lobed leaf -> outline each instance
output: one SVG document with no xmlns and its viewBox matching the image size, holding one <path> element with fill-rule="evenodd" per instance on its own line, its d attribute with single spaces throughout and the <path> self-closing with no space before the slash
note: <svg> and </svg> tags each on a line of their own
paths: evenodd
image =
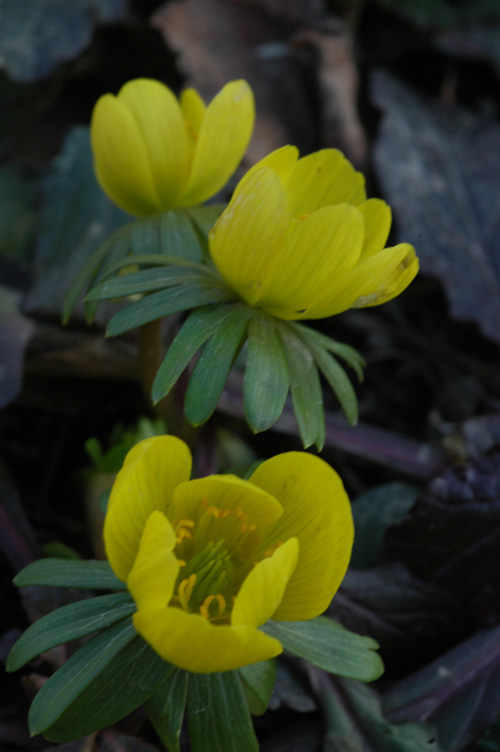
<svg viewBox="0 0 500 752">
<path fill-rule="evenodd" d="M 250 711 L 255 716 L 259 716 L 265 713 L 268 707 L 275 685 L 277 670 L 277 662 L 274 658 L 270 660 L 259 662 L 245 666 L 239 669 L 239 673 L 242 681 L 242 685 Z"/>
<path fill-rule="evenodd" d="M 207 307 L 198 308 L 192 311 L 168 350 L 155 378 L 152 389 L 152 399 L 155 404 L 167 395 L 200 347 L 214 332 L 223 319 L 230 313 L 231 308 L 224 304 Z"/>
<path fill-rule="evenodd" d="M 146 702 L 145 709 L 157 733 L 169 752 L 180 752 L 180 738 L 187 698 L 189 673 L 181 669 L 175 669 L 168 681 Z"/>
<path fill-rule="evenodd" d="M 311 352 L 295 334 L 286 322 L 278 322 L 277 327 L 286 357 L 289 375 L 292 403 L 304 449 L 315 443 L 319 451 L 323 448 L 325 437 L 325 421 L 321 388 L 318 372 Z"/>
<path fill-rule="evenodd" d="M 194 284 L 187 286 L 177 287 L 156 292 L 138 301 L 131 304 L 116 314 L 111 320 L 106 331 L 106 336 L 115 336 L 129 330 L 166 316 L 203 305 L 234 300 L 235 294 L 228 289 L 200 283 Z"/>
<path fill-rule="evenodd" d="M 174 670 L 173 666 L 162 659 L 137 633 L 129 618 L 101 632 L 82 647 L 46 682 L 36 696 L 30 709 L 29 720 L 32 734 L 42 733 L 52 741 L 67 741 L 80 738 L 115 723 L 147 700 L 167 680 Z"/>
<path fill-rule="evenodd" d="M 226 672 L 207 674 L 190 674 L 188 700 L 188 724 L 192 752 L 258 752 L 258 744 L 239 676 L 235 670 Z"/>
<path fill-rule="evenodd" d="M 234 361 L 244 338 L 251 312 L 247 307 L 235 306 L 229 310 L 205 345 L 202 353 L 195 367 L 187 388 L 185 399 L 185 414 L 188 420 L 195 426 L 202 424 L 211 416 L 214 411 Z"/>
<path fill-rule="evenodd" d="M 360 382 L 363 378 L 363 368 L 365 365 L 365 361 L 359 352 L 352 347 L 343 343 L 339 342 L 316 330 L 297 322 L 289 322 L 296 333 L 307 341 L 313 340 L 326 350 L 341 358 L 355 371 Z"/>
<path fill-rule="evenodd" d="M 91 290 L 86 297 L 86 301 L 93 301 L 117 298 L 143 293 L 148 293 L 166 288 L 193 283 L 202 283 L 207 280 L 207 276 L 202 267 L 192 268 L 176 265 L 133 272 L 105 280 Z M 133 263 L 133 258 L 126 263 Z"/>
<path fill-rule="evenodd" d="M 54 647 L 105 628 L 130 615 L 137 609 L 128 592 L 109 594 L 66 605 L 44 616 L 29 627 L 15 644 L 9 654 L 7 662 L 7 671 L 15 671 L 27 663 L 33 658 Z"/>
<path fill-rule="evenodd" d="M 247 361 L 244 380 L 244 404 L 245 416 L 250 426 L 255 433 L 266 430 L 274 424 L 280 416 L 284 407 L 289 388 L 289 378 L 287 360 L 279 334 L 273 320 L 265 316 L 255 315 L 249 321 Z"/>
<path fill-rule="evenodd" d="M 261 629 L 281 642 L 285 650 L 328 672 L 365 682 L 373 681 L 381 676 L 384 669 L 382 659 L 375 651 L 378 645 L 373 639 L 350 632 L 339 624 L 324 616 L 320 616 L 311 620 L 300 622 L 281 622 L 270 620 Z"/>
<path fill-rule="evenodd" d="M 127 586 L 114 575 L 108 562 L 47 558 L 49 559 L 41 559 L 30 564 L 18 573 L 14 579 L 14 584 L 19 587 L 34 585 L 68 587 L 84 589 L 124 590 Z"/>
</svg>

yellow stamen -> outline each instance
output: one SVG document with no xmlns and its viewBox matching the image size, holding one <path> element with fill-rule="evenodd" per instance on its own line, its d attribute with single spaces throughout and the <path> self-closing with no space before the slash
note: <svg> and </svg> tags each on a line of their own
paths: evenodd
<svg viewBox="0 0 500 752">
<path fill-rule="evenodd" d="M 210 619 L 210 614 L 209 610 L 212 603 L 216 600 L 218 607 L 218 612 L 214 618 L 220 617 L 224 612 L 226 608 L 226 600 L 222 594 L 218 593 L 219 594 L 213 594 L 206 597 L 203 603 L 200 607 L 200 614 L 206 619 Z"/>
<path fill-rule="evenodd" d="M 196 574 L 194 573 L 187 578 L 181 581 L 178 587 L 178 597 L 182 607 L 187 611 L 189 602 L 194 586 L 196 582 Z"/>
</svg>

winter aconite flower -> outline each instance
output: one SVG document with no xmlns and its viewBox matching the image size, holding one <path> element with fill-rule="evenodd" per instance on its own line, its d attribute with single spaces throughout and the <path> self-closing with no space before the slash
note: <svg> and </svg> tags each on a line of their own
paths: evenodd
<svg viewBox="0 0 500 752">
<path fill-rule="evenodd" d="M 194 89 L 186 89 L 178 100 L 171 90 L 159 81 L 148 79 L 136 79 L 125 84 L 116 97 L 110 94 L 103 95 L 95 105 L 91 125 L 91 139 L 97 178 L 104 192 L 120 207 L 131 214 L 139 216 L 202 203 L 219 191 L 234 172 L 242 158 L 252 134 L 254 119 L 254 105 L 252 91 L 244 80 L 227 83 L 207 107 Z"/>
<path fill-rule="evenodd" d="M 386 203 L 378 199 L 366 199 L 364 179 L 338 150 L 325 149 L 299 159 L 296 147 L 287 146 L 269 155 L 254 166 L 239 183 L 230 203 L 210 233 L 210 250 L 213 262 L 226 282 L 245 302 L 283 320 L 325 318 L 349 309 L 378 305 L 398 296 L 410 283 L 418 271 L 418 261 L 413 247 L 405 243 L 389 248 L 384 248 L 391 225 L 391 211 Z"/>
<path fill-rule="evenodd" d="M 270 619 L 298 621 L 315 617 L 327 608 L 347 569 L 353 538 L 353 527 L 349 501 L 337 474 L 324 461 L 308 453 L 293 452 L 277 456 L 261 464 L 247 482 L 232 475 L 216 475 L 190 481 L 191 458 L 187 445 L 173 436 L 145 439 L 130 451 L 112 489 L 104 530 L 106 552 L 115 574 L 125 582 L 138 607 L 133 620 L 138 633 L 167 661 L 192 672 L 207 673 L 230 670 L 278 655 L 283 649 L 278 640 L 257 629 Z"/>
</svg>

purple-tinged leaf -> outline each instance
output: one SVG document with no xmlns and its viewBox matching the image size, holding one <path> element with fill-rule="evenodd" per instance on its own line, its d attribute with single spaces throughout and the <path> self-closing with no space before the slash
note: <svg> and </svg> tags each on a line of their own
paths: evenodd
<svg viewBox="0 0 500 752">
<path fill-rule="evenodd" d="M 392 725 L 383 717 L 379 695 L 374 689 L 358 682 L 328 675 L 310 666 L 309 671 L 311 682 L 323 710 L 326 728 L 325 736 L 322 748 L 323 752 L 390 752 L 440 752 L 432 728 L 421 723 L 406 723 L 402 725 Z"/>
<path fill-rule="evenodd" d="M 500 627 L 477 634 L 447 653 L 431 664 L 394 685 L 384 698 L 384 709 L 391 722 L 422 721 L 431 723 L 436 727 L 440 744 L 445 752 L 460 752 L 493 723 L 500 711 Z"/>
<path fill-rule="evenodd" d="M 363 571 L 349 570 L 327 613 L 353 632 L 371 636 L 380 644 L 381 655 L 389 671 L 398 676 L 415 669 L 467 635 L 469 626 L 464 616 L 460 601 L 439 586 L 424 581 L 416 577 L 400 564 L 394 562 Z"/>
</svg>

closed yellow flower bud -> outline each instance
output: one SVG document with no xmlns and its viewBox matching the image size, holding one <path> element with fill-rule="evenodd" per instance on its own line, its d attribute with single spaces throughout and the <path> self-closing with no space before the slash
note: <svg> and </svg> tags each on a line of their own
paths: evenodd
<svg viewBox="0 0 500 752">
<path fill-rule="evenodd" d="M 418 260 L 411 245 L 403 243 L 391 248 L 384 248 L 391 225 L 391 209 L 383 200 L 366 198 L 363 177 L 337 149 L 325 149 L 299 159 L 296 147 L 287 146 L 270 154 L 254 166 L 239 183 L 228 206 L 210 232 L 210 250 L 213 262 L 226 282 L 247 303 L 282 319 L 314 319 L 332 316 L 348 309 L 379 305 L 399 295 L 410 283 L 418 271 Z"/>
<path fill-rule="evenodd" d="M 244 80 L 229 82 L 206 107 L 196 90 L 188 89 L 182 93 L 179 100 L 168 87 L 158 81 L 149 79 L 135 79 L 125 84 L 116 97 L 111 94 L 103 95 L 95 105 L 91 123 L 91 138 L 96 176 L 103 190 L 119 207 L 136 216 L 141 216 L 202 203 L 217 193 L 226 183 L 236 169 L 244 154 L 252 133 L 254 121 L 254 104 L 252 91 Z"/>
</svg>

